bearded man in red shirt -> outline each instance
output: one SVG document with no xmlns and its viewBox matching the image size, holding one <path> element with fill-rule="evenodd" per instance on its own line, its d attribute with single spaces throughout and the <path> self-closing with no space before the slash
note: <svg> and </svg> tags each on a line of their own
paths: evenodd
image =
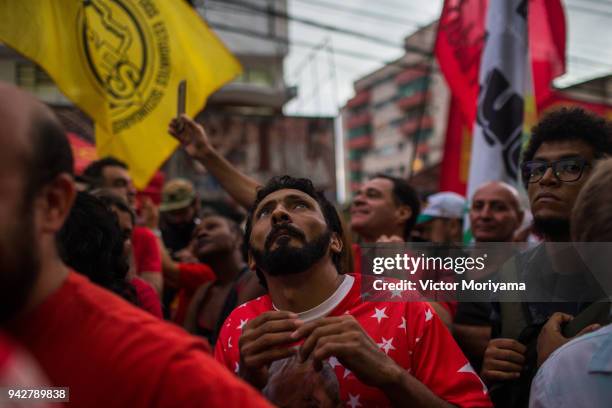
<svg viewBox="0 0 612 408">
<path fill-rule="evenodd" d="M 30 95 L 8 84 L 0 83 L 0 179 L 0 329 L 7 333 L 37 361 L 52 386 L 69 388 L 70 406 L 91 408 L 122 407 L 137 408 L 189 406 L 264 407 L 270 406 L 256 391 L 236 378 L 207 354 L 207 343 L 187 335 L 184 331 L 132 306 L 119 297 L 92 283 L 63 264 L 58 253 L 56 237 L 70 211 L 76 194 L 73 173 L 73 157 L 64 131 L 53 113 Z"/>
<path fill-rule="evenodd" d="M 338 399 L 350 407 L 403 405 L 408 402 L 415 407 L 491 407 L 486 389 L 431 306 L 423 302 L 364 302 L 360 295 L 361 275 L 343 274 L 339 267 L 343 248 L 341 223 L 334 207 L 322 194 L 317 193 L 309 180 L 284 176 L 273 179 L 260 189 L 247 220 L 245 239 L 249 247 L 249 266 L 261 276 L 268 286 L 269 294 L 239 306 L 226 320 L 215 348 L 216 358 L 264 393 L 275 403 L 284 404 L 286 389 L 295 390 L 291 406 L 336 406 L 329 394 L 335 387 L 329 379 L 313 380 L 317 372 L 325 373 L 332 369 L 338 382 Z M 277 361 L 285 360 L 310 365 L 311 369 L 300 367 L 292 370 Z M 296 381 L 295 376 L 281 373 L 304 372 L 304 381 Z M 311 400 L 316 395 L 325 396 L 330 404 Z M 315 392 L 324 386 L 325 392 Z"/>
</svg>

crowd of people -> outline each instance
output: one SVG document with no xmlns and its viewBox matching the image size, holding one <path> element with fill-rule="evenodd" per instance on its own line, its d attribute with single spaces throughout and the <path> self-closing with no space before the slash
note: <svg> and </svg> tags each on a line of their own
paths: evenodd
<svg viewBox="0 0 612 408">
<path fill-rule="evenodd" d="M 25 92 L 6 84 L 0 84 L 0 249 L 0 388 L 69 387 L 69 405 L 84 407 L 149 407 L 194 406 L 366 407 L 389 406 L 438 407 L 606 407 L 612 405 L 612 341 L 609 287 L 603 289 L 600 301 L 576 301 L 589 284 L 564 281 L 564 271 L 572 261 L 552 256 L 545 243 L 612 241 L 612 124 L 579 108 L 562 108 L 543 117 L 533 130 L 520 164 L 528 205 L 514 186 L 500 181 L 488 181 L 467 198 L 453 192 L 438 192 L 424 199 L 406 180 L 382 174 L 364 182 L 351 200 L 348 220 L 308 179 L 282 175 L 261 182 L 242 173 L 213 148 L 201 124 L 184 115 L 170 122 L 168 131 L 192 158 L 202 164 L 244 211 L 245 219 L 203 206 L 194 185 L 184 178 L 166 181 L 159 206 L 147 197 L 138 199 L 127 164 L 109 156 L 91 163 L 81 175 L 73 174 L 73 157 L 64 131 L 50 109 Z M 451 301 L 367 301 L 360 290 L 366 272 L 359 244 L 421 242 L 458 246 L 463 242 L 466 212 L 474 243 L 536 242 L 509 261 L 517 278 L 526 281 L 544 274 L 561 289 L 556 302 Z M 563 328 L 573 319 L 580 322 L 569 335 Z M 26 406 L 27 401 L 12 400 L 10 406 Z M 571 283 L 572 297 L 562 290 Z"/>
</svg>

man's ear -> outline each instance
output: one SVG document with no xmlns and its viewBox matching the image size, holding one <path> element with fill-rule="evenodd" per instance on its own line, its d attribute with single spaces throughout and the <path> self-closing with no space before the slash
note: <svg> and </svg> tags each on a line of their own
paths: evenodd
<svg viewBox="0 0 612 408">
<path fill-rule="evenodd" d="M 396 218 L 399 224 L 403 224 L 407 222 L 413 215 L 412 209 L 409 206 L 405 205 L 400 205 L 395 209 Z"/>
<path fill-rule="evenodd" d="M 333 253 L 341 253 L 341 252 L 343 248 L 343 242 L 338 235 L 338 234 L 334 232 L 331 237 L 330 242 L 330 251 Z"/>
<path fill-rule="evenodd" d="M 42 232 L 52 234 L 57 233 L 62 227 L 70 212 L 76 196 L 76 189 L 73 177 L 67 173 L 62 173 L 50 182 L 45 185 L 37 195 L 36 204 L 36 213 L 38 224 Z"/>
<path fill-rule="evenodd" d="M 255 271 L 256 269 L 256 263 L 251 251 L 252 250 L 248 250 L 247 255 L 247 263 L 249 267 L 250 270 Z"/>
</svg>

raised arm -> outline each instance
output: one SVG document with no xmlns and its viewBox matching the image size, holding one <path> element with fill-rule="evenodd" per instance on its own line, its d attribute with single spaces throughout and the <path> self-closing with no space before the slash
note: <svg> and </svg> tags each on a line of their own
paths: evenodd
<svg viewBox="0 0 612 408">
<path fill-rule="evenodd" d="M 237 202 L 248 209 L 255 200 L 256 191 L 260 183 L 240 171 L 215 150 L 208 138 L 202 126 L 184 114 L 178 119 L 173 119 L 169 126 L 168 132 L 180 142 L 189 156 L 201 163 L 217 180 L 226 192 Z"/>
</svg>

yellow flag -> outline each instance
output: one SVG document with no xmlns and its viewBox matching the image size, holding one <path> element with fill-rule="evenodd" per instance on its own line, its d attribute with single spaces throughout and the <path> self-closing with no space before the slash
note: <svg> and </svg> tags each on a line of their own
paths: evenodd
<svg viewBox="0 0 612 408">
<path fill-rule="evenodd" d="M 154 173 L 178 145 L 167 133 L 167 125 L 177 110 L 177 90 L 179 82 L 184 79 L 187 83 L 186 114 L 193 116 L 204 107 L 207 96 L 241 72 L 241 66 L 192 8 L 181 0 L 0 0 L 0 40 L 35 62 L 48 72 L 63 93 L 95 120 L 96 147 L 100 157 L 111 155 L 127 162 L 136 186 L 143 188 Z"/>
</svg>

